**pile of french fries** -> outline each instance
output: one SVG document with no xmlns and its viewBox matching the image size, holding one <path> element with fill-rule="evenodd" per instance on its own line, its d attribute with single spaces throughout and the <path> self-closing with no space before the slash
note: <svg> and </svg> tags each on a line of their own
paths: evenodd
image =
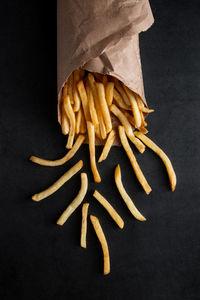
<svg viewBox="0 0 200 300">
<path fill-rule="evenodd" d="M 153 151 L 160 157 L 166 168 L 170 182 L 171 190 L 174 191 L 176 186 L 176 175 L 172 165 L 167 155 L 150 139 L 145 135 L 149 132 L 146 128 L 145 116 L 155 110 L 147 108 L 141 98 L 122 83 L 114 77 L 100 74 L 87 72 L 81 69 L 77 69 L 69 77 L 62 90 L 61 113 L 61 123 L 62 133 L 68 136 L 66 147 L 69 150 L 64 157 L 53 161 L 39 158 L 31 155 L 30 160 L 40 165 L 47 166 L 57 166 L 62 165 L 68 161 L 73 157 L 84 142 L 88 142 L 89 148 L 91 169 L 95 182 L 101 182 L 101 177 L 98 170 L 95 152 L 96 141 L 101 142 L 104 146 L 101 154 L 98 160 L 98 164 L 106 159 L 112 146 L 118 138 L 130 161 L 136 177 L 147 195 L 152 190 L 145 177 L 137 161 L 130 144 L 133 144 L 140 153 L 145 152 L 145 145 Z M 58 219 L 57 224 L 61 226 L 65 223 L 70 216 L 82 203 L 86 196 L 88 188 L 88 179 L 86 173 L 81 173 L 81 186 L 79 192 L 75 198 Z M 82 169 L 84 161 L 80 160 L 51 186 L 45 190 L 33 196 L 32 199 L 37 202 L 49 196 L 58 190 L 61 186 Z M 134 218 L 140 221 L 146 221 L 146 219 L 135 206 L 131 198 L 127 193 L 123 185 L 122 180 L 120 165 L 118 164 L 115 169 L 114 175 L 116 187 L 130 212 Z M 110 259 L 108 245 L 103 230 L 97 217 L 90 215 L 90 219 L 99 240 L 101 244 L 104 258 L 104 275 L 110 273 Z M 93 196 L 105 209 L 121 230 L 124 226 L 124 221 L 105 197 L 95 190 Z M 83 203 L 82 208 L 81 237 L 80 242 L 81 247 L 86 248 L 87 222 L 89 203 Z"/>
</svg>

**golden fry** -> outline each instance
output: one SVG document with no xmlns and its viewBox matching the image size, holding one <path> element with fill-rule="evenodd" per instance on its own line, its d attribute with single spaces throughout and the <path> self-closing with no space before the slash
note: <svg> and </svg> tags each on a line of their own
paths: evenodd
<svg viewBox="0 0 200 300">
<path fill-rule="evenodd" d="M 66 147 L 68 149 L 72 148 L 75 135 L 75 115 L 70 102 L 70 97 L 68 96 L 67 95 L 64 99 L 64 105 L 65 111 L 69 119 L 70 125 L 68 139 Z"/>
<path fill-rule="evenodd" d="M 141 112 L 148 113 L 150 113 L 154 112 L 154 109 L 150 109 L 146 107 L 142 107 L 144 108 L 141 108 Z"/>
<path fill-rule="evenodd" d="M 80 133 L 86 133 L 87 129 L 86 128 L 86 123 L 83 111 L 82 107 L 80 108 L 81 114 L 81 118 L 80 129 Z"/>
<path fill-rule="evenodd" d="M 115 130 L 112 130 L 109 134 L 107 138 L 106 142 L 102 151 L 101 156 L 100 156 L 98 161 L 99 163 L 106 159 L 112 146 L 116 136 L 116 134 Z"/>
<path fill-rule="evenodd" d="M 80 133 L 81 117 L 82 116 L 81 113 L 81 109 L 79 109 L 79 110 L 76 114 L 75 119 L 76 117 L 75 126 L 75 133 L 78 134 Z"/>
<path fill-rule="evenodd" d="M 85 119 L 86 121 L 90 121 L 91 119 L 90 120 L 90 115 L 88 103 L 88 99 L 87 95 L 83 81 L 84 80 L 82 80 L 78 82 L 77 86 L 80 96 L 83 108 Z"/>
<path fill-rule="evenodd" d="M 96 83 L 97 93 L 98 93 L 99 101 L 101 109 L 102 114 L 106 128 L 106 133 L 109 133 L 112 129 L 112 124 L 110 114 L 106 100 L 105 95 L 105 91 L 103 83 Z"/>
<path fill-rule="evenodd" d="M 83 135 L 79 135 L 76 140 L 73 146 L 68 152 L 65 156 L 60 159 L 54 160 L 55 161 L 49 160 L 47 160 L 39 158 L 35 156 L 31 156 L 30 159 L 33 162 L 43 166 L 58 166 L 62 165 L 71 159 L 76 153 L 82 144 L 85 139 L 85 136 Z"/>
<path fill-rule="evenodd" d="M 126 104 L 122 98 L 121 96 L 115 88 L 113 91 L 113 96 L 118 106 L 123 109 L 127 110 L 131 110 L 131 107 L 127 105 Z"/>
<path fill-rule="evenodd" d="M 92 122 L 93 123 L 95 127 L 99 125 L 99 123 L 96 110 L 94 102 L 94 100 L 91 87 L 89 83 L 89 81 L 87 81 L 86 84 L 86 88 L 88 100 L 90 114 Z"/>
<path fill-rule="evenodd" d="M 87 127 L 89 143 L 90 158 L 90 162 L 92 173 L 93 173 L 94 181 L 98 183 L 101 182 L 101 178 L 98 171 L 96 164 L 95 151 L 95 135 L 94 126 L 91 122 L 87 122 Z"/>
<path fill-rule="evenodd" d="M 139 130 L 141 132 L 144 134 L 147 134 L 148 132 L 148 130 L 144 127 L 140 127 Z"/>
<path fill-rule="evenodd" d="M 131 106 L 129 105 L 131 104 L 129 98 L 126 93 L 126 92 L 123 87 L 119 82 L 119 81 L 115 79 L 114 82 L 115 82 L 115 86 L 119 92 L 123 99 L 123 100 L 127 106 Z"/>
<path fill-rule="evenodd" d="M 96 190 L 95 191 L 93 195 L 93 197 L 95 197 L 104 208 L 105 208 L 112 218 L 121 229 L 124 227 L 124 222 L 117 212 L 116 211 L 106 199 Z"/>
<path fill-rule="evenodd" d="M 156 145 L 152 140 L 140 132 L 135 132 L 136 136 L 140 139 L 141 139 L 143 143 L 156 153 L 161 159 L 163 162 L 165 166 L 169 177 L 171 188 L 172 191 L 174 191 L 176 186 L 177 178 L 176 180 L 176 175 L 170 160 L 168 157 L 161 148 Z"/>
<path fill-rule="evenodd" d="M 93 96 L 95 102 L 96 110 L 98 118 L 99 124 L 99 128 L 102 140 L 106 138 L 106 130 L 102 114 L 101 113 L 101 107 L 99 101 L 99 99 L 96 87 L 94 76 L 90 73 L 88 75 L 88 79 L 92 90 Z M 97 131 L 95 131 L 98 137 L 99 132 Z"/>
<path fill-rule="evenodd" d="M 95 231 L 98 238 L 100 242 L 102 248 L 104 259 L 104 275 L 106 275 L 110 273 L 110 261 L 108 245 L 103 231 L 98 218 L 92 215 L 90 215 L 90 219 Z"/>
<path fill-rule="evenodd" d="M 128 142 L 128 140 L 125 133 L 124 127 L 120 126 L 119 127 L 119 134 L 122 145 L 130 161 L 135 173 L 138 180 L 142 186 L 146 193 L 147 194 L 149 194 L 151 191 L 152 190 L 143 174 L 135 157 Z"/>
<path fill-rule="evenodd" d="M 138 128 L 141 126 L 141 117 L 140 112 L 138 107 L 137 102 L 135 98 L 134 94 L 129 88 L 124 85 L 123 85 L 126 92 L 130 101 L 131 105 L 134 118 L 135 122 L 135 127 Z"/>
<path fill-rule="evenodd" d="M 113 82 L 108 82 L 106 85 L 105 90 L 107 105 L 110 106 L 111 106 L 113 100 L 113 96 L 114 84 Z"/>
<path fill-rule="evenodd" d="M 86 248 L 86 243 L 87 227 L 87 221 L 88 211 L 89 203 L 84 203 L 82 207 L 82 215 L 81 232 L 81 236 L 80 243 L 81 247 Z"/>
<path fill-rule="evenodd" d="M 69 133 L 69 122 L 63 106 L 62 104 L 62 109 L 61 124 L 62 132 L 65 136 L 66 135 Z"/>
<path fill-rule="evenodd" d="M 127 118 L 123 113 L 116 105 L 112 104 L 110 108 L 111 112 L 119 119 L 121 123 L 124 127 L 127 135 L 132 142 L 136 147 L 140 153 L 143 153 L 145 151 L 145 147 L 143 143 L 139 142 L 141 141 L 135 137 L 133 131 L 132 127 Z"/>
<path fill-rule="evenodd" d="M 46 198 L 55 192 L 66 182 L 74 175 L 83 167 L 83 161 L 81 160 L 77 163 L 63 175 L 52 185 L 48 188 L 41 192 L 32 196 L 32 200 L 37 201 L 37 202 L 45 198 Z"/>
<path fill-rule="evenodd" d="M 146 219 L 138 210 L 134 204 L 132 200 L 127 193 L 122 183 L 121 174 L 119 163 L 115 169 L 115 182 L 119 192 L 124 201 L 127 206 L 129 210 L 136 219 L 142 221 L 146 221 Z"/>
<path fill-rule="evenodd" d="M 58 219 L 56 223 L 61 226 L 64 224 L 71 215 L 77 208 L 82 202 L 83 201 L 85 196 L 87 192 L 88 187 L 88 183 L 87 174 L 85 173 L 81 173 L 81 187 L 79 191 L 79 192 L 75 198 L 66 209 L 62 214 L 59 219 Z"/>
</svg>

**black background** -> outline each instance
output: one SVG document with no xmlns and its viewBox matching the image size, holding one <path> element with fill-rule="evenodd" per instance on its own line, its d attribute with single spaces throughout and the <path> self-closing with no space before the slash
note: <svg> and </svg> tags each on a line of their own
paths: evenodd
<svg viewBox="0 0 200 300">
<path fill-rule="evenodd" d="M 169 189 L 169 183 L 163 164 L 148 148 L 143 155 L 136 154 L 141 167 L 153 190 L 149 196 L 145 195 L 137 181 L 127 158 L 122 148 L 113 148 L 108 159 L 99 166 L 103 181 L 97 186 L 92 182 L 87 145 L 83 146 L 75 157 L 65 165 L 56 168 L 40 167 L 28 161 L 29 155 L 37 155 L 46 158 L 55 159 L 65 154 L 66 138 L 61 133 L 56 114 L 56 3 L 52 1 L 1 1 L 0 8 L 0 131 L 0 259 L 0 299 L 101 299 L 173 299 L 200 299 L 200 227 L 199 216 L 200 212 L 199 155 L 199 124 L 200 108 L 199 104 L 200 84 L 200 40 L 199 1 L 151 1 L 155 24 L 146 32 L 140 35 L 141 52 L 146 96 L 149 106 L 155 108 L 155 113 L 147 118 L 150 136 L 164 149 L 171 159 L 177 174 L 178 184 L 174 194 Z M 81 158 L 84 160 L 84 169 L 88 173 L 90 185 L 85 201 L 91 202 L 89 211 L 99 217 L 109 244 L 111 259 L 111 275 L 102 276 L 103 263 L 101 249 L 90 222 L 89 224 L 87 241 L 88 245 L 87 251 L 79 247 L 81 216 L 80 207 L 61 229 L 55 223 L 61 212 L 77 193 L 80 185 L 80 175 L 75 176 L 54 195 L 38 204 L 32 201 L 30 196 L 48 186 Z M 123 179 L 127 191 L 133 198 L 136 205 L 147 218 L 147 222 L 139 222 L 132 218 L 115 188 L 113 176 L 114 167 L 119 162 L 121 166 Z M 92 197 L 92 192 L 96 187 L 114 206 L 126 222 L 124 229 L 120 230 L 105 211 Z M 97 148 L 97 157 L 102 149 Z"/>
</svg>

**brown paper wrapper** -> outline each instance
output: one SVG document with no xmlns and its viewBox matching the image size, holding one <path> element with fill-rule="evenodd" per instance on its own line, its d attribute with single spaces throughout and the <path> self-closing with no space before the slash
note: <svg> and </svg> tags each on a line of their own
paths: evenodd
<svg viewBox="0 0 200 300">
<path fill-rule="evenodd" d="M 138 34 L 142 31 L 146 30 L 153 24 L 154 20 L 148 0 L 79 0 L 57 0 L 57 69 L 58 91 L 58 121 L 61 122 L 61 96 L 62 88 L 70 74 L 76 69 L 80 67 L 91 72 L 96 72 L 113 76 L 119 79 L 127 86 L 141 97 L 146 104 L 144 92 L 143 79 L 141 65 Z"/>
</svg>

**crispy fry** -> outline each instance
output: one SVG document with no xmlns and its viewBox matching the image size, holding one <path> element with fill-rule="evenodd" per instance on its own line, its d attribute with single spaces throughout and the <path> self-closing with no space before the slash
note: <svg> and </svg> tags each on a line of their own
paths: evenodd
<svg viewBox="0 0 200 300">
<path fill-rule="evenodd" d="M 141 108 L 141 112 L 148 113 L 150 113 L 154 112 L 154 109 L 150 109 L 146 107 L 142 107 L 144 108 Z"/>
<path fill-rule="evenodd" d="M 115 88 L 114 88 L 113 92 L 113 96 L 118 106 L 123 109 L 127 110 L 131 110 L 131 107 L 127 105 L 124 101 L 121 96 Z"/>
<path fill-rule="evenodd" d="M 60 159 L 54 160 L 55 161 L 49 160 L 47 160 L 39 158 L 35 156 L 31 156 L 30 159 L 33 162 L 43 166 L 58 166 L 62 165 L 71 159 L 76 153 L 82 144 L 85 139 L 85 136 L 83 135 L 79 135 L 76 140 L 76 141 L 73 146 L 68 152 L 65 156 Z"/>
<path fill-rule="evenodd" d="M 90 121 L 91 120 L 90 115 L 88 103 L 88 99 L 87 95 L 83 81 L 84 80 L 82 80 L 78 82 L 77 86 L 80 96 L 83 108 L 85 119 L 86 121 Z"/>
<path fill-rule="evenodd" d="M 101 156 L 100 156 L 98 161 L 99 163 L 106 159 L 108 155 L 114 141 L 116 136 L 116 134 L 115 130 L 112 130 L 109 134 L 107 138 L 106 142 L 102 151 Z"/>
<path fill-rule="evenodd" d="M 142 111 L 140 111 L 141 121 L 141 126 L 139 127 L 145 127 L 146 125 L 146 123 L 144 119 L 144 115 Z"/>
<path fill-rule="evenodd" d="M 136 99 L 139 110 L 141 111 L 144 106 L 144 102 L 143 101 L 138 94 L 135 93 L 134 96 L 135 94 L 135 99 Z"/>
<path fill-rule="evenodd" d="M 66 135 L 69 133 L 69 122 L 66 114 L 64 108 L 63 104 L 62 107 L 62 111 L 61 124 L 62 132 L 65 136 Z"/>
<path fill-rule="evenodd" d="M 62 92 L 62 100 L 64 100 L 64 99 L 68 94 L 68 82 L 65 82 Z"/>
<path fill-rule="evenodd" d="M 98 171 L 96 164 L 95 151 L 95 135 L 94 126 L 91 122 L 87 122 L 88 137 L 89 141 L 90 160 L 91 168 L 93 174 L 94 180 L 94 181 L 98 183 L 101 182 L 101 178 Z"/>
<path fill-rule="evenodd" d="M 68 96 L 67 95 L 64 99 L 64 105 L 65 111 L 69 119 L 70 125 L 69 133 L 68 138 L 67 144 L 66 147 L 68 149 L 72 148 L 75 135 L 75 115 L 70 102 L 70 97 Z"/>
<path fill-rule="evenodd" d="M 99 101 L 98 93 L 97 93 L 95 81 L 94 77 L 90 72 L 88 75 L 88 79 L 92 90 L 93 96 L 95 102 L 96 110 L 98 118 L 99 124 L 99 128 L 102 140 L 106 138 L 106 130 L 102 114 L 101 113 L 101 107 Z M 95 131 L 98 137 L 98 131 Z"/>
<path fill-rule="evenodd" d="M 170 160 L 168 157 L 161 148 L 156 145 L 152 140 L 140 132 L 136 132 L 136 136 L 140 139 L 141 139 L 143 143 L 147 146 L 159 156 L 163 162 L 166 168 L 168 174 L 171 187 L 171 190 L 174 191 L 176 186 L 176 181 L 177 181 L 175 172 L 172 165 Z"/>
<path fill-rule="evenodd" d="M 80 123 L 81 121 L 80 126 L 80 133 L 84 134 L 84 132 L 85 134 L 87 130 L 86 125 L 86 123 L 84 113 L 82 107 L 80 108 L 81 114 L 81 119 Z"/>
<path fill-rule="evenodd" d="M 46 198 L 55 192 L 66 182 L 81 169 L 83 165 L 83 161 L 81 160 L 77 163 L 63 175 L 52 185 L 48 188 L 41 192 L 32 196 L 32 200 L 37 201 L 37 202 L 45 198 Z"/>
<path fill-rule="evenodd" d="M 94 103 L 94 100 L 90 84 L 89 85 L 89 81 L 87 81 L 86 84 L 86 89 L 88 100 L 90 114 L 92 122 L 93 123 L 95 127 L 99 125 L 99 123 L 96 110 Z"/>
<path fill-rule="evenodd" d="M 144 134 L 147 134 L 148 132 L 148 130 L 144 127 L 140 127 L 139 130 L 141 132 Z M 134 132 L 135 132 L 135 131 L 134 130 Z"/>
<path fill-rule="evenodd" d="M 84 203 L 82 207 L 82 215 L 81 232 L 81 236 L 80 243 L 81 247 L 86 248 L 86 243 L 87 227 L 87 221 L 88 211 L 89 203 Z"/>
<path fill-rule="evenodd" d="M 93 226 L 96 234 L 100 242 L 102 248 L 104 259 L 104 275 L 106 275 L 110 273 L 110 261 L 108 245 L 103 231 L 98 218 L 92 215 L 90 215 L 90 219 Z"/>
<path fill-rule="evenodd" d="M 81 115 L 82 117 L 81 113 L 81 109 L 79 109 L 79 110 L 76 114 L 75 119 L 76 117 L 75 128 L 75 133 L 78 134 L 79 134 L 80 130 L 81 120 Z"/>
<path fill-rule="evenodd" d="M 59 219 L 58 219 L 56 223 L 61 226 L 64 224 L 71 215 L 77 208 L 82 202 L 83 201 L 85 196 L 87 192 L 88 187 L 88 183 L 87 174 L 85 173 L 81 173 L 81 187 L 76 197 L 75 198 L 66 209 L 62 214 Z"/>
<path fill-rule="evenodd" d="M 138 128 L 141 126 L 141 117 L 140 112 L 138 107 L 137 102 L 135 98 L 134 94 L 129 88 L 124 85 L 123 86 L 127 94 L 131 104 L 133 114 L 135 121 L 135 127 Z"/>
<path fill-rule="evenodd" d="M 121 174 L 119 163 L 115 169 L 115 182 L 119 192 L 124 201 L 127 206 L 129 210 L 136 219 L 142 221 L 146 221 L 146 219 L 138 210 L 134 204 L 132 200 L 127 193 L 122 183 Z"/>
<path fill-rule="evenodd" d="M 107 105 L 110 106 L 112 104 L 113 98 L 114 83 L 112 82 L 108 82 L 106 85 L 105 90 Z"/>
<path fill-rule="evenodd" d="M 123 109 L 123 113 L 127 118 L 130 124 L 134 127 L 135 127 L 135 121 L 133 116 L 128 112 L 124 110 Z"/>
<path fill-rule="evenodd" d="M 74 73 L 73 89 L 73 93 L 74 105 L 74 112 L 78 112 L 80 108 L 81 102 L 81 101 L 77 88 L 77 83 L 79 82 L 80 78 L 80 70 L 78 69 L 79 70 L 75 70 Z"/>
<path fill-rule="evenodd" d="M 126 92 L 123 87 L 117 79 L 115 79 L 114 82 L 115 82 L 115 86 L 119 92 L 123 99 L 123 100 L 128 107 L 130 104 L 131 104 L 129 98 L 126 93 Z"/>
<path fill-rule="evenodd" d="M 102 114 L 106 128 L 106 133 L 109 133 L 112 129 L 112 124 L 110 114 L 106 100 L 105 95 L 105 91 L 103 83 L 96 83 L 97 93 L 98 93 L 99 101 L 101 109 Z"/>
<path fill-rule="evenodd" d="M 111 112 L 119 119 L 121 123 L 124 127 L 127 135 L 132 142 L 136 147 L 140 153 L 143 153 L 145 151 L 145 147 L 144 144 L 139 141 L 134 135 L 133 130 L 127 118 L 119 109 L 113 103 L 110 108 Z"/>
<path fill-rule="evenodd" d="M 95 191 L 93 195 L 93 197 L 95 197 L 104 208 L 105 208 L 112 218 L 121 229 L 124 227 L 124 222 L 117 212 L 116 211 L 106 199 L 96 190 Z"/>
<path fill-rule="evenodd" d="M 125 131 L 123 126 L 119 126 L 119 134 L 122 145 L 130 161 L 135 173 L 138 180 L 147 194 L 149 194 L 151 191 L 152 190 L 143 174 L 135 157 L 128 142 L 128 140 L 126 136 Z"/>
</svg>

